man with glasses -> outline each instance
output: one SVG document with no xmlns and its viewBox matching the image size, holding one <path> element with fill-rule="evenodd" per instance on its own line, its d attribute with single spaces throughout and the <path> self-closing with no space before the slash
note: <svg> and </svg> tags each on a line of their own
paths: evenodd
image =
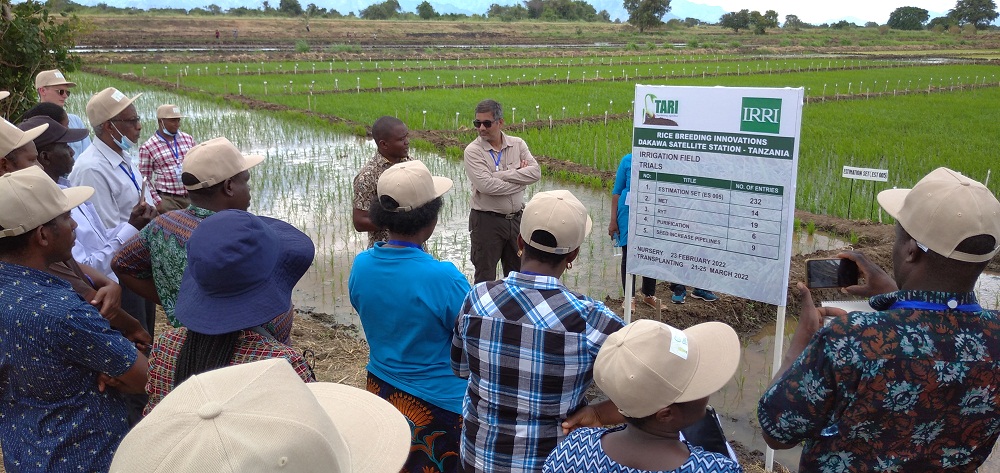
<svg viewBox="0 0 1000 473">
<path fill-rule="evenodd" d="M 131 158 L 127 152 L 135 148 L 142 128 L 138 114 L 133 103 L 141 94 L 131 98 L 113 87 L 109 87 L 94 95 L 87 104 L 86 112 L 96 138 L 92 143 L 78 158 L 69 175 L 71 185 L 93 187 L 95 191 L 91 201 L 97 214 L 106 228 L 114 228 L 129 221 L 135 207 L 140 204 L 140 212 L 149 214 L 143 208 L 154 204 L 143 182 L 143 178 L 133 165 Z M 122 308 L 138 319 L 143 328 L 152 335 L 155 316 L 155 304 L 147 301 L 123 285 Z"/>
<path fill-rule="evenodd" d="M 502 107 L 498 102 L 488 99 L 476 105 L 474 125 L 480 136 L 467 146 L 464 153 L 464 164 L 466 173 L 472 186 L 471 207 L 469 226 L 471 237 L 471 261 L 475 267 L 474 283 L 496 280 L 496 263 L 501 262 L 504 275 L 520 269 L 517 242 L 526 186 L 537 182 L 540 177 L 540 167 L 523 140 L 502 132 L 504 123 Z"/>
<path fill-rule="evenodd" d="M 76 87 L 75 83 L 68 81 L 60 71 L 55 69 L 43 71 L 37 74 L 35 80 L 35 87 L 39 95 L 39 101 L 42 103 L 52 103 L 65 108 L 65 103 L 71 94 L 71 88 Z M 89 135 L 79 142 L 70 143 L 70 146 L 73 151 L 75 156 L 79 156 L 91 143 Z M 68 121 L 67 128 L 85 129 L 84 123 L 81 118 L 75 114 L 67 113 Z"/>
</svg>

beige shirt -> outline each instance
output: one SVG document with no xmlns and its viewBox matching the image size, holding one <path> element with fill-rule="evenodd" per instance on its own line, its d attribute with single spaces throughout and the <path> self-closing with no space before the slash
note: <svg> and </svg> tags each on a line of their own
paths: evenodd
<svg viewBox="0 0 1000 473">
<path fill-rule="evenodd" d="M 473 190 L 470 202 L 472 209 L 507 214 L 522 210 L 524 206 L 524 191 L 527 185 L 537 182 L 540 177 L 540 167 L 530 152 L 524 140 L 502 133 L 500 150 L 496 150 L 483 138 L 479 137 L 467 146 L 464 152 L 464 166 Z M 528 166 L 520 168 L 521 161 L 528 161 Z M 500 161 L 497 165 L 496 158 Z"/>
</svg>

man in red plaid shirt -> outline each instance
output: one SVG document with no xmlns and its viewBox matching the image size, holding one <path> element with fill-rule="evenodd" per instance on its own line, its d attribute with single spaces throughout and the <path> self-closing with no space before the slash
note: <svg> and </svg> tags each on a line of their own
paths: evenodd
<svg viewBox="0 0 1000 473">
<path fill-rule="evenodd" d="M 157 108 L 158 129 L 139 149 L 139 171 L 150 184 L 149 188 L 159 213 L 186 208 L 191 203 L 186 190 L 181 181 L 182 163 L 187 152 L 196 144 L 192 136 L 178 130 L 182 116 L 178 106 L 171 104 L 165 104 Z"/>
</svg>

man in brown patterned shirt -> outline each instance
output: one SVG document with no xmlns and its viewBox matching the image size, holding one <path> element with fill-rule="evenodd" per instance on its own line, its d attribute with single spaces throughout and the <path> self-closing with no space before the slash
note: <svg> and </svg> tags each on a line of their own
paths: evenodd
<svg viewBox="0 0 1000 473">
<path fill-rule="evenodd" d="M 399 119 L 389 116 L 383 116 L 376 120 L 372 127 L 372 135 L 377 147 L 377 152 L 368 162 L 363 165 L 353 182 L 354 190 L 352 219 L 356 231 L 368 231 L 368 248 L 373 247 L 375 242 L 388 240 L 388 231 L 371 223 L 369 216 L 369 209 L 371 202 L 377 195 L 377 183 L 380 176 L 384 171 L 393 165 L 405 161 L 409 161 L 408 152 L 408 127 Z"/>
</svg>

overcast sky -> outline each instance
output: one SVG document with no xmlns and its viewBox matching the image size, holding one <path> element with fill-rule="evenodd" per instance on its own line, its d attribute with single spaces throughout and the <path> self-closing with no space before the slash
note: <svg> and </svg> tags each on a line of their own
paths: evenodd
<svg viewBox="0 0 1000 473">
<path fill-rule="evenodd" d="M 785 15 L 794 14 L 805 22 L 817 24 L 825 22 L 832 18 L 839 18 L 847 16 L 870 19 L 877 19 L 878 23 L 885 23 L 892 11 L 901 6 L 912 6 L 922 8 L 932 12 L 945 13 L 956 5 L 956 0 L 840 0 L 832 1 L 810 0 L 690 0 L 694 3 L 719 6 L 728 11 L 737 11 L 741 9 L 757 10 L 761 12 L 772 9 L 779 13 L 779 20 L 783 22 Z"/>
</svg>

